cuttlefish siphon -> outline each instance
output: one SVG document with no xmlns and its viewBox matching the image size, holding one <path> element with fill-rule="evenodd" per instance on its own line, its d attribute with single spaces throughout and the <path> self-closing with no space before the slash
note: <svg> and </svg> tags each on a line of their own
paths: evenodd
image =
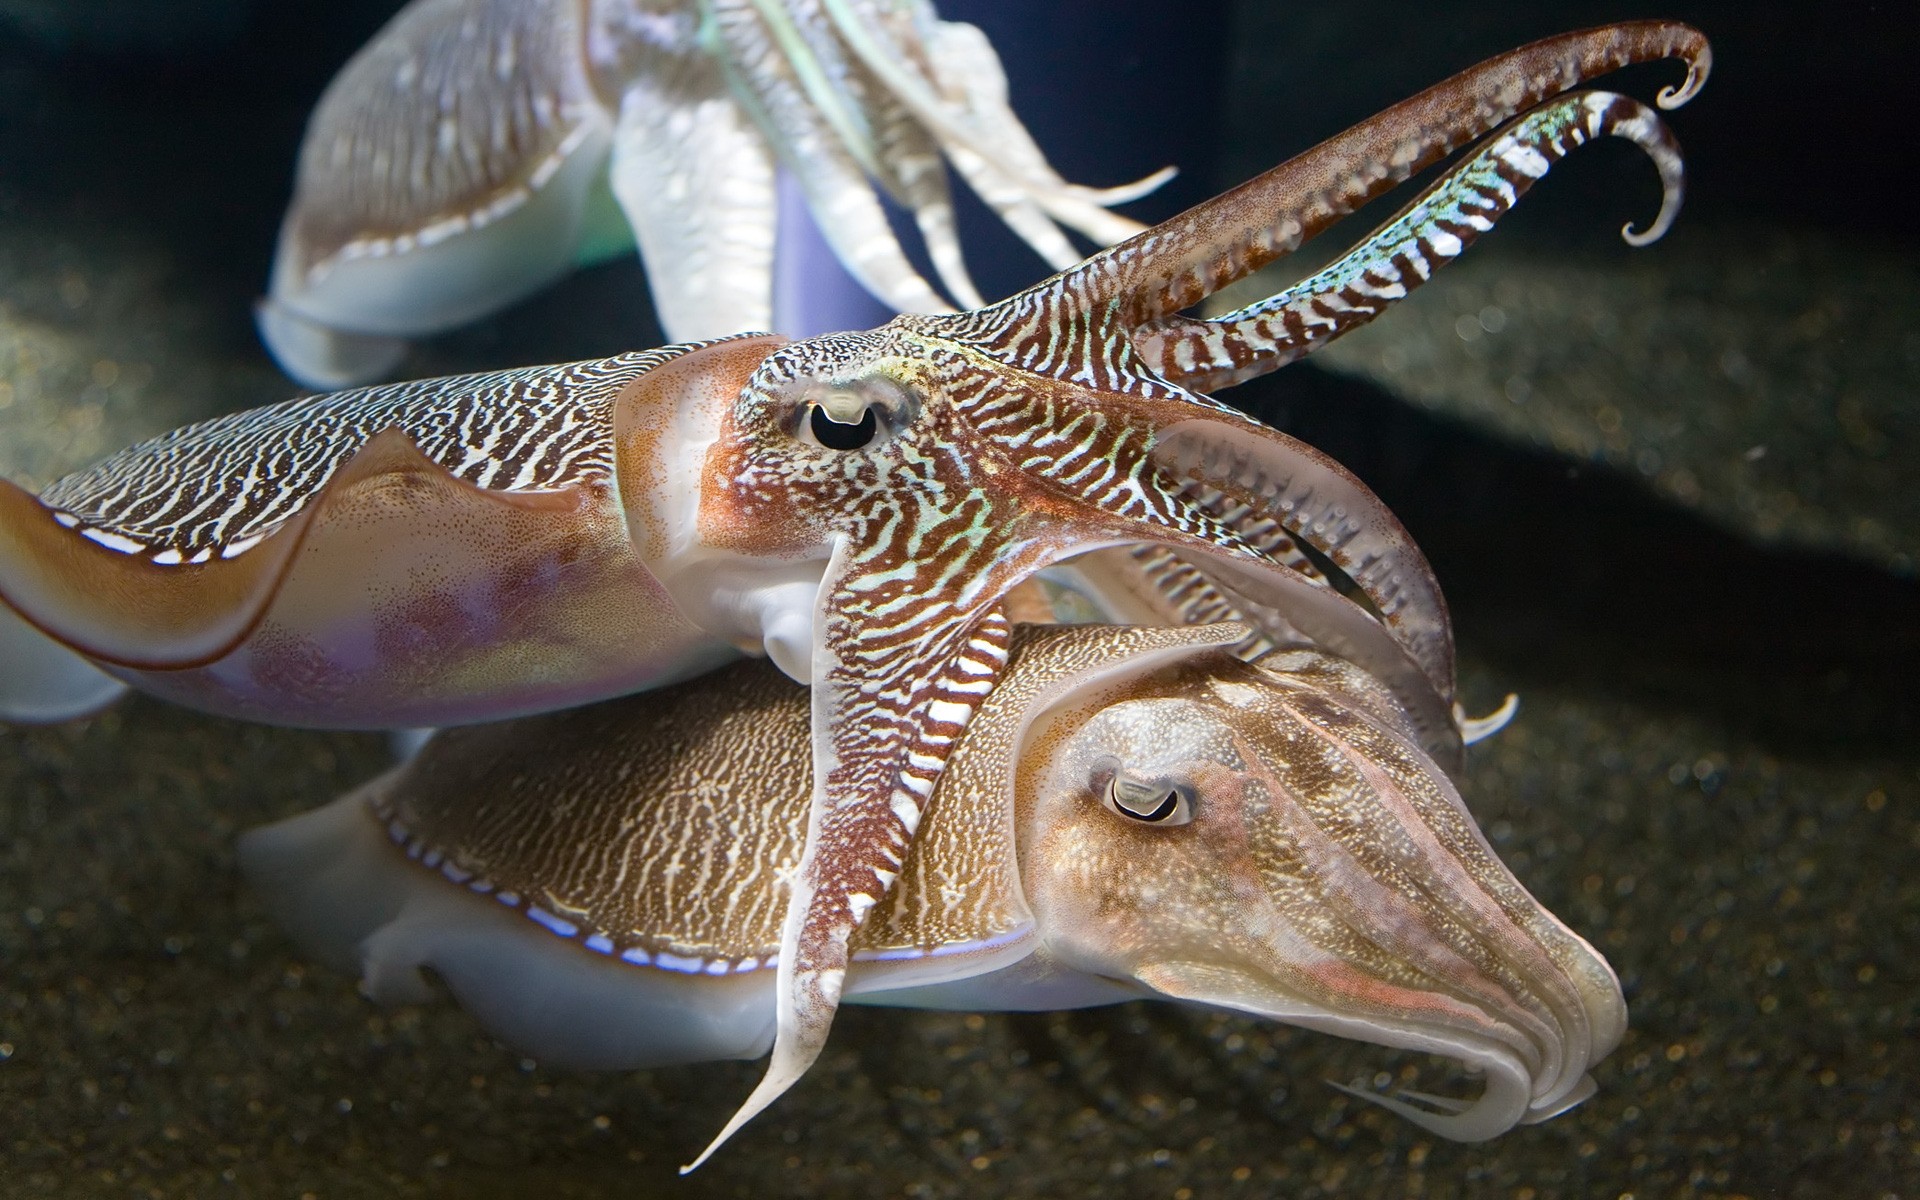
<svg viewBox="0 0 1920 1200">
<path fill-rule="evenodd" d="M 33 645 L 0 683 L 0 711 L 45 717 L 107 697 L 110 675 L 191 705 L 263 720 L 366 727 L 454 724 L 554 709 L 683 679 L 738 651 L 763 653 L 813 689 L 813 811 L 783 933 L 779 1034 L 769 1074 L 741 1111 L 744 1120 L 799 1076 L 823 1044 L 843 983 L 851 937 L 893 885 L 954 741 L 1003 672 L 1009 591 L 1053 564 L 1108 547 L 1155 542 L 1209 577 L 1278 642 L 1303 638 L 1378 678 L 1404 707 L 1423 749 L 1448 764 L 1461 752 L 1450 622 L 1433 572 L 1396 518 L 1362 483 L 1326 456 L 1199 393 L 1269 371 L 1377 315 L 1454 257 L 1573 146 L 1612 133 L 1647 149 L 1662 173 L 1663 209 L 1639 241 L 1663 231 L 1681 198 L 1679 151 L 1653 112 L 1623 96 L 1563 89 L 1614 66 L 1677 55 L 1690 70 L 1660 103 L 1683 104 L 1705 81 L 1710 55 L 1702 35 L 1685 26 L 1643 21 L 1549 38 L 1465 71 L 1254 180 L 995 306 L 949 316 L 903 316 L 874 331 L 805 338 L 743 337 L 573 364 L 364 389 L 245 412 L 159 437 L 31 494 L 0 482 L 0 601 L 0 643 Z M 1515 113 L 1525 114 L 1463 156 L 1422 197 L 1333 266 L 1261 302 L 1208 321 L 1182 313 Z"/>
<path fill-rule="evenodd" d="M 1226 1009 L 1459 1060 L 1487 1081 L 1472 1102 L 1359 1093 L 1446 1137 L 1476 1141 L 1561 1112 L 1593 1092 L 1589 1069 L 1621 1039 L 1626 1009 L 1615 976 L 1600 955 L 1539 905 L 1495 856 L 1446 776 L 1420 748 L 1398 703 L 1363 672 L 1311 649 L 1280 650 L 1252 666 L 1229 653 L 1245 626 L 1019 626 L 1007 675 L 961 738 L 896 885 L 855 935 L 845 997 L 851 1003 L 968 1010 L 1050 1010 L 1154 997 Z M 800 860 L 809 807 L 805 694 L 761 662 L 744 662 L 676 688 L 507 724 L 443 731 L 415 759 L 326 807 L 244 835 L 240 863 L 281 919 L 321 959 L 361 975 L 364 992 L 387 1004 L 425 1000 L 424 967 L 498 1037 L 554 1066 L 625 1068 L 761 1056 L 772 1044 L 786 881 Z"/>
</svg>

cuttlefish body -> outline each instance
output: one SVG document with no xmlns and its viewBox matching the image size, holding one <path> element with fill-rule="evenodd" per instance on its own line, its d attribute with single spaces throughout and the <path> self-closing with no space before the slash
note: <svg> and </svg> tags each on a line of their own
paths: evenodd
<svg viewBox="0 0 1920 1200">
<path fill-rule="evenodd" d="M 1566 151 L 1604 133 L 1632 139 L 1660 166 L 1666 203 L 1642 241 L 1665 229 L 1681 193 L 1678 149 L 1650 110 L 1617 94 L 1559 92 L 1582 77 L 1629 62 L 1680 55 L 1689 81 L 1661 98 L 1670 107 L 1692 96 L 1707 72 L 1707 44 L 1693 29 L 1649 21 L 1551 38 L 1475 67 L 1216 199 L 993 307 L 792 342 L 755 335 L 584 363 L 357 390 L 236 414 L 139 445 L 32 495 L 0 483 L 0 597 L 24 619 L 0 627 L 37 673 L 0 680 L 3 711 L 47 717 L 111 691 L 101 672 L 200 707 L 268 720 L 349 726 L 444 725 L 580 703 L 685 677 L 736 651 L 762 652 L 813 689 L 813 812 L 782 938 L 780 1037 L 769 1076 L 742 1111 L 744 1120 L 799 1075 L 825 1040 L 856 929 L 891 889 L 953 743 L 1003 671 L 1008 627 L 1001 601 L 1035 572 L 1102 548 L 1152 542 L 1203 575 L 1277 643 L 1307 642 L 1350 661 L 1392 690 L 1423 749 L 1449 764 L 1460 751 L 1450 624 L 1434 575 L 1395 517 L 1337 462 L 1198 393 L 1273 369 L 1378 314 L 1459 253 Z M 1210 321 L 1181 314 L 1450 150 L 1537 103 L 1458 162 L 1416 202 L 1330 268 L 1266 300 Z"/>
<path fill-rule="evenodd" d="M 947 178 L 948 163 L 1056 270 L 1079 260 L 1062 225 L 1108 245 L 1142 228 L 1105 210 L 1154 188 L 1166 174 L 1105 191 L 1069 184 L 1054 172 L 1009 105 L 999 57 L 977 27 L 943 20 L 922 0 L 414 0 L 340 72 L 318 104 L 301 147 L 294 198 L 283 225 L 259 329 L 284 369 L 311 387 L 336 388 L 380 378 L 401 358 L 406 339 L 452 328 L 506 305 L 577 265 L 640 245 L 662 327 L 677 341 L 771 328 L 777 163 L 791 175 L 848 273 L 896 311 L 950 312 L 949 301 L 912 266 L 888 224 L 881 193 L 912 213 L 947 293 L 964 308 L 982 304 L 960 254 Z"/>
<path fill-rule="evenodd" d="M 1462 1061 L 1487 1081 L 1473 1103 L 1369 1095 L 1444 1136 L 1476 1141 L 1561 1111 L 1592 1093 L 1588 1071 L 1623 1035 L 1625 1003 L 1607 962 L 1538 904 L 1495 857 L 1442 770 L 1416 744 L 1404 712 L 1382 687 L 1349 664 L 1311 650 L 1280 651 L 1251 666 L 1229 653 L 1247 630 L 1233 624 L 1195 627 L 1021 626 L 1006 675 L 959 742 L 896 885 L 855 935 L 845 997 L 854 1003 L 975 1010 L 1046 1010 L 1155 997 L 1239 1011 Z M 522 1050 L 557 1065 L 626 1068 L 762 1055 L 772 1042 L 787 882 L 801 860 L 809 814 L 809 711 L 802 692 L 762 663 L 742 663 L 682 686 L 571 712 L 440 733 L 416 759 L 325 808 L 246 835 L 241 864 L 286 924 L 324 960 L 361 974 L 366 993 L 389 1004 L 426 998 L 420 968 L 430 968 L 487 1027 Z"/>
</svg>

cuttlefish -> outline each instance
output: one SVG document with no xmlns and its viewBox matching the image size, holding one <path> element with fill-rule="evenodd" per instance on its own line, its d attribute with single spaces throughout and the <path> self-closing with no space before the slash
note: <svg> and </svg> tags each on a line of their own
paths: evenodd
<svg viewBox="0 0 1920 1200">
<path fill-rule="evenodd" d="M 896 885 L 854 936 L 844 998 L 851 1003 L 966 1010 L 1052 1010 L 1152 997 L 1240 1012 L 1458 1060 L 1487 1081 L 1473 1101 L 1355 1091 L 1445 1137 L 1477 1141 L 1573 1107 L 1595 1089 L 1588 1070 L 1621 1039 L 1626 1006 L 1608 963 L 1532 898 L 1500 861 L 1389 693 L 1352 665 L 1310 649 L 1278 650 L 1252 666 L 1231 654 L 1245 626 L 1019 626 L 1006 675 L 959 741 Z M 549 1064 L 620 1069 L 763 1055 L 772 1044 L 786 896 L 810 817 L 805 694 L 762 662 L 744 662 L 678 687 L 557 714 L 439 733 L 417 758 L 324 808 L 245 835 L 240 863 L 283 922 L 321 959 L 360 975 L 364 992 L 385 1004 L 426 1000 L 425 968 L 497 1036 Z"/>
<path fill-rule="evenodd" d="M 6 711 L 53 715 L 47 695 L 94 703 L 119 679 L 206 709 L 272 721 L 367 727 L 453 724 L 562 707 L 686 678 L 737 651 L 760 652 L 813 689 L 813 804 L 783 936 L 778 1036 L 770 1070 L 740 1119 L 769 1103 L 817 1055 L 838 1002 L 852 935 L 891 889 L 955 739 L 1003 672 L 1009 628 L 1001 600 L 1036 571 L 1104 547 L 1156 543 L 1230 595 L 1235 608 L 1280 642 L 1303 638 L 1380 679 L 1406 711 L 1423 749 L 1448 764 L 1461 750 L 1450 624 L 1434 574 L 1392 513 L 1337 462 L 1195 391 L 1268 372 L 1381 312 L 1456 255 L 1571 147 L 1606 133 L 1629 138 L 1660 166 L 1665 202 L 1641 241 L 1664 230 L 1680 197 L 1679 151 L 1654 113 L 1622 95 L 1561 92 L 1580 78 L 1630 62 L 1677 56 L 1690 64 L 1686 83 L 1660 97 L 1671 108 L 1699 90 L 1710 60 L 1701 34 L 1651 21 L 1564 35 L 1488 60 L 1236 189 L 992 307 L 946 316 L 903 316 L 877 330 L 792 341 L 752 335 L 582 363 L 363 389 L 240 413 L 146 442 L 32 494 L 0 484 L 0 596 L 22 619 L 0 628 L 33 671 L 0 681 Z M 1537 104 L 1458 161 L 1426 194 L 1335 265 L 1266 300 L 1210 321 L 1181 314 L 1457 146 Z"/>
<path fill-rule="evenodd" d="M 296 182 L 258 322 L 265 342 L 288 373 L 313 387 L 338 388 L 380 378 L 399 361 L 408 338 L 447 330 L 503 307 L 582 263 L 640 247 L 662 329 L 681 342 L 772 328 L 777 163 L 795 182 L 848 273 L 895 311 L 929 313 L 983 305 L 960 254 L 947 165 L 1057 270 L 1080 260 L 1064 228 L 1108 245 L 1143 229 L 1106 209 L 1147 193 L 1170 172 L 1111 190 L 1072 185 L 1055 173 L 1010 106 L 1000 59 L 976 26 L 943 20 L 922 0 L 414 0 L 341 70 L 317 104 L 299 152 Z M 946 295 L 912 266 L 888 223 L 882 193 L 912 214 Z"/>
</svg>

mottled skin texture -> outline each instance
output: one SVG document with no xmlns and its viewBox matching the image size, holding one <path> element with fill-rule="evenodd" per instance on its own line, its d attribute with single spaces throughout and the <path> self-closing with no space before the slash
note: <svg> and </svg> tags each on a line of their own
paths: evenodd
<svg viewBox="0 0 1920 1200">
<path fill-rule="evenodd" d="M 925 978 L 978 978 L 973 1007 L 1029 1005 L 999 946 L 1060 976 L 1111 981 L 1122 990 L 1080 996 L 1125 999 L 1127 986 L 1192 1002 L 1237 1008 L 1393 1045 L 1433 1049 L 1491 1071 L 1487 1094 L 1471 1106 L 1389 1104 L 1445 1136 L 1480 1139 L 1575 1104 L 1592 1089 L 1585 1072 L 1622 1036 L 1625 1006 L 1607 963 L 1536 903 L 1493 855 L 1442 771 L 1412 743 L 1406 714 L 1367 673 L 1313 650 L 1281 650 L 1253 666 L 1231 655 L 1245 628 L 1020 627 L 1006 678 L 959 741 L 895 888 L 853 938 L 854 977 L 875 1004 Z M 490 918 L 497 901 L 522 910 L 555 938 L 542 953 L 599 955 L 608 971 L 680 979 L 663 1003 L 699 1005 L 713 978 L 767 972 L 781 942 L 785 893 L 805 847 L 807 707 L 802 692 L 763 664 L 739 664 L 678 688 L 494 727 L 449 731 L 364 793 L 365 815 L 387 829 L 386 869 L 443 884 Z M 325 894 L 294 900 L 324 908 Z"/>
<path fill-rule="evenodd" d="M 779 1034 L 770 1071 L 729 1131 L 795 1080 L 822 1045 L 840 994 L 851 936 L 892 886 L 953 743 L 1001 671 L 1007 631 L 1000 600 L 1033 572 L 1077 553 L 1125 543 L 1158 542 L 1205 575 L 1279 645 L 1302 636 L 1368 671 L 1392 691 L 1424 748 L 1448 764 L 1458 755 L 1451 634 L 1437 582 L 1396 518 L 1338 463 L 1185 387 L 1178 363 L 1142 354 L 1192 330 L 1179 313 L 1493 126 L 1598 71 L 1673 54 L 1688 60 L 1689 80 L 1662 103 L 1684 102 L 1705 80 L 1705 40 L 1684 26 L 1646 22 L 1563 35 L 1488 61 L 1226 194 L 995 306 L 952 316 L 905 316 L 872 333 L 830 335 L 787 344 L 748 340 L 677 350 L 621 387 L 613 421 L 618 451 L 671 442 L 650 461 L 618 462 L 619 503 L 602 490 L 591 511 L 615 514 L 653 546 L 634 563 L 661 587 L 630 615 L 637 627 L 674 627 L 667 654 L 648 658 L 642 687 L 691 671 L 718 647 L 764 645 L 790 673 L 812 679 L 814 803 L 782 942 Z M 278 578 L 253 557 L 278 555 L 296 516 L 260 543 L 223 545 L 218 560 L 163 566 L 160 551 L 130 534 L 157 504 L 195 501 L 203 489 L 166 457 L 134 453 L 132 470 L 79 474 L 49 490 L 98 500 L 78 533 L 22 492 L 0 492 L 14 538 L 0 555 L 0 595 L 50 631 L 56 618 L 34 590 L 75 575 L 66 558 L 115 585 L 124 621 L 102 612 L 98 631 L 134 643 L 149 613 L 182 608 L 154 570 L 181 580 L 232 574 Z M 1442 182 L 1427 216 L 1391 227 L 1324 279 L 1324 302 L 1343 301 L 1381 253 L 1396 259 L 1471 231 L 1526 158 L 1611 128 L 1667 155 L 1652 115 L 1607 97 L 1552 106 Z M 1244 317 L 1220 332 L 1237 374 L 1283 361 L 1288 325 Z M 352 394 L 314 403 L 349 435 L 330 439 L 332 468 L 344 472 L 382 441 Z M 558 626 L 573 619 L 581 594 L 563 558 L 506 574 L 547 587 L 548 609 L 509 606 Z M 553 703 L 557 692 L 518 694 L 511 672 L 482 671 L 453 719 L 471 719 L 489 698 L 506 712 Z M 420 412 L 467 414 L 466 389 L 498 396 L 497 376 L 422 389 Z M 466 645 L 435 646 L 435 658 L 498 659 L 497 625 L 481 620 Z M 544 383 L 561 392 L 623 360 L 554 369 Z M 434 462 L 450 474 L 495 452 L 483 437 Z M 621 404 L 652 413 L 657 436 L 622 438 Z M 1354 598 L 1319 576 L 1301 543 L 1347 575 Z M 459 503 L 546 503 L 537 494 L 511 499 L 482 484 Z M 353 579 L 326 579 L 335 609 L 353 618 Z M 227 607 L 203 615 L 245 632 L 249 609 Z M 595 546 L 611 535 L 603 525 L 581 530 Z M 271 678 L 255 710 L 271 716 Z M 476 578 L 499 565 L 475 560 Z"/>
</svg>

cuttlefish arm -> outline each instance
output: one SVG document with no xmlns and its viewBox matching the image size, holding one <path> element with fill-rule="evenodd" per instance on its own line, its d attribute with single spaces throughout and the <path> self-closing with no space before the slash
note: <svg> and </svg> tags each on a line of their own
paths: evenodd
<svg viewBox="0 0 1920 1200">
<path fill-rule="evenodd" d="M 1705 85 L 1713 62 L 1706 37 L 1686 24 L 1636 20 L 1546 38 L 1488 60 L 1387 109 L 1263 175 L 1092 258 L 1065 276 L 1112 277 L 1104 289 L 1121 297 L 1130 327 L 1183 311 L 1290 252 L 1353 211 L 1517 115 L 1596 76 L 1637 63 L 1679 58 L 1689 67 L 1683 84 L 1661 90 L 1657 104 L 1668 111 L 1688 103 Z"/>
<path fill-rule="evenodd" d="M 1056 1009 L 1154 996 L 1246 1011 L 1389 1045 L 1426 1048 L 1487 1070 L 1489 1089 L 1472 1104 L 1432 1099 L 1408 1115 L 1443 1136 L 1473 1139 L 1571 1107 L 1590 1091 L 1589 1068 L 1619 1040 L 1624 1008 L 1607 964 L 1534 901 L 1493 857 L 1437 765 L 1418 752 L 1390 695 L 1352 665 L 1312 651 L 1286 651 L 1259 669 L 1230 656 L 1245 627 L 1227 626 L 1015 629 L 1004 679 L 960 738 L 896 885 L 854 936 L 846 995 L 860 1003 L 982 1010 Z M 283 922 L 318 957 L 361 976 L 363 992 L 384 1004 L 426 1000 L 426 967 L 493 1033 L 546 1063 L 616 1069 L 761 1055 L 772 1044 L 785 885 L 802 854 L 811 809 L 806 694 L 761 663 L 740 663 L 677 688 L 435 737 L 420 756 L 325 808 L 244 836 L 240 864 Z"/>
<path fill-rule="evenodd" d="M 902 316 L 874 333 L 830 335 L 776 348 L 755 371 L 708 454 L 701 511 L 702 540 L 745 558 L 796 557 L 834 546 L 814 617 L 816 690 L 814 829 L 834 837 L 808 843 L 781 952 L 781 1015 L 770 1071 L 739 1119 L 763 1108 L 818 1052 L 837 1000 L 850 936 L 897 876 L 901 847 L 912 842 L 918 809 L 901 803 L 904 779 L 936 781 L 946 759 L 942 739 L 971 716 L 965 700 L 914 709 L 923 686 L 992 688 L 997 673 L 988 659 L 964 666 L 966 642 L 1012 587 L 1053 562 L 1119 543 L 1157 542 L 1173 548 L 1233 591 L 1238 609 L 1350 659 L 1393 689 L 1427 751 L 1456 762 L 1463 735 L 1454 711 L 1451 629 L 1433 574 L 1396 519 L 1359 481 L 1323 455 L 1158 376 L 1134 349 L 1133 333 L 1247 274 L 1428 162 L 1595 72 L 1677 53 L 1691 63 L 1687 96 L 1706 71 L 1705 41 L 1688 27 L 1645 23 L 1570 34 L 1486 62 L 1254 181 L 1002 303 L 957 316 Z M 1292 538 L 1310 545 L 1358 585 L 1364 605 L 1291 565 Z"/>
</svg>

